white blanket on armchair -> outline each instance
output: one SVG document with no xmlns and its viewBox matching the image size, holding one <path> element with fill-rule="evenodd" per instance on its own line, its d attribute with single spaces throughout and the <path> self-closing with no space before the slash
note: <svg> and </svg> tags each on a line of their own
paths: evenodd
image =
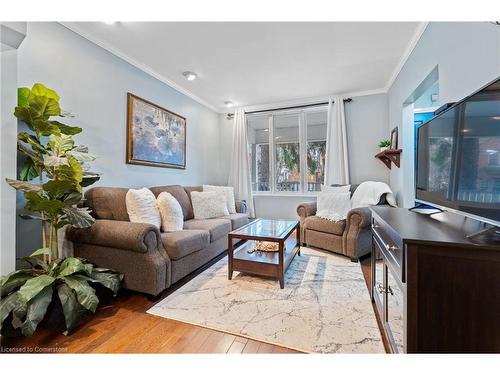
<svg viewBox="0 0 500 375">
<path fill-rule="evenodd" d="M 386 184 L 382 182 L 371 181 L 367 181 L 360 184 L 355 191 L 352 196 L 351 201 L 352 208 L 356 208 L 377 205 L 379 202 L 381 197 L 386 193 L 386 199 L 388 204 L 396 208 L 396 203 L 395 198 L 390 187 Z"/>
</svg>

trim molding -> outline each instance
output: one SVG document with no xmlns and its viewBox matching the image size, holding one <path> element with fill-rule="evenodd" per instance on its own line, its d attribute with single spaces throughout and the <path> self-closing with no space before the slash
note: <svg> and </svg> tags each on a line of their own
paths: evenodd
<svg viewBox="0 0 500 375">
<path fill-rule="evenodd" d="M 397 77 L 401 71 L 404 65 L 416 46 L 425 30 L 429 24 L 429 22 L 421 22 L 418 27 L 414 35 L 406 49 L 398 64 L 394 70 L 386 85 L 384 89 L 386 93 L 389 91 Z"/>
<path fill-rule="evenodd" d="M 84 38 L 96 45 L 106 50 L 112 54 L 146 73 L 156 79 L 166 84 L 172 88 L 217 113 L 222 113 L 219 109 L 213 106 L 186 89 L 175 83 L 157 72 L 148 66 L 119 51 L 107 44 L 92 37 L 78 28 L 73 26 L 69 26 L 64 22 L 57 22 L 62 26 Z"/>
</svg>

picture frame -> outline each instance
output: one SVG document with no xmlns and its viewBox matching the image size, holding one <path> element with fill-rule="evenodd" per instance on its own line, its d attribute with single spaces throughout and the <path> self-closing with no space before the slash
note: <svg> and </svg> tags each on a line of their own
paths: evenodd
<svg viewBox="0 0 500 375">
<path fill-rule="evenodd" d="M 187 133 L 187 127 L 186 118 L 131 93 L 127 93 L 127 123 L 126 164 L 132 164 L 150 166 L 181 169 L 186 169 Z"/>
<path fill-rule="evenodd" d="M 396 125 L 396 127 L 392 129 L 390 139 L 391 143 L 390 148 L 392 150 L 398 149 L 398 128 Z"/>
</svg>

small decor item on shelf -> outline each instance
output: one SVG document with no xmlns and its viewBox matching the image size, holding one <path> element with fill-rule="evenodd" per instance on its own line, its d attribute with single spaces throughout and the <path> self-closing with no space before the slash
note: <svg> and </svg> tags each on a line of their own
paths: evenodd
<svg viewBox="0 0 500 375">
<path fill-rule="evenodd" d="M 398 128 L 397 126 L 391 131 L 390 148 L 393 150 L 398 149 Z"/>
<path fill-rule="evenodd" d="M 254 250 L 250 252 L 258 251 L 269 252 L 275 252 L 279 251 L 279 247 L 277 242 L 263 241 L 256 241 L 255 244 Z"/>
<path fill-rule="evenodd" d="M 391 140 L 387 139 L 386 139 L 379 141 L 378 147 L 380 148 L 380 152 L 382 152 L 386 150 L 390 147 L 391 144 Z"/>
</svg>

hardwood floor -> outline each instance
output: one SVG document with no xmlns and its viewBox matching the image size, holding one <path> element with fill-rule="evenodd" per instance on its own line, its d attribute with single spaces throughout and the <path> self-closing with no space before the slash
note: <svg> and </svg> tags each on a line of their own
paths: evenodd
<svg viewBox="0 0 500 375">
<path fill-rule="evenodd" d="M 42 323 L 33 337 L 29 338 L 22 337 L 14 338 L 1 337 L 0 353 L 14 352 L 67 353 L 229 353 L 299 353 L 293 350 L 217 331 L 147 314 L 147 310 L 156 303 L 144 295 L 128 291 L 122 291 L 117 298 L 106 300 L 93 316 L 89 317 L 74 333 L 68 336 L 63 335 L 62 316 L 56 316 Z M 364 276 L 368 286 L 370 281 L 370 257 L 360 261 Z M 164 297 L 189 280 L 184 280 L 181 284 L 175 286 L 161 296 Z M 387 343 L 384 337 L 384 344 L 387 349 Z"/>
</svg>

